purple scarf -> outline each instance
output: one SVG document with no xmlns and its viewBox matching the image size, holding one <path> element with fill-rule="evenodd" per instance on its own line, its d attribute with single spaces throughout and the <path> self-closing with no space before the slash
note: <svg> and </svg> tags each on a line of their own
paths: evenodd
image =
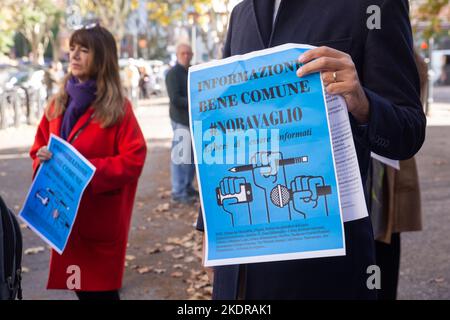
<svg viewBox="0 0 450 320">
<path fill-rule="evenodd" d="M 81 83 L 74 77 L 71 77 L 68 81 L 66 85 L 66 92 L 69 94 L 68 105 L 64 114 L 60 133 L 61 137 L 66 141 L 71 131 L 78 120 L 86 111 L 95 99 L 97 89 L 95 80 L 89 80 L 85 82 Z"/>
</svg>

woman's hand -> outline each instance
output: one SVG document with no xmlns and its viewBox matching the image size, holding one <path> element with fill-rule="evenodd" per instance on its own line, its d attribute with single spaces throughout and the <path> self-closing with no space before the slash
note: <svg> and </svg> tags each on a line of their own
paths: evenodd
<svg viewBox="0 0 450 320">
<path fill-rule="evenodd" d="M 52 155 L 52 153 L 48 150 L 47 146 L 43 146 L 45 147 L 41 147 L 37 152 L 36 155 L 40 161 L 42 163 L 51 159 Z"/>
<path fill-rule="evenodd" d="M 303 77 L 309 74 L 317 72 L 322 72 L 322 79 L 326 88 L 327 93 L 333 95 L 342 95 L 345 99 L 347 104 L 348 110 L 355 118 L 359 123 L 363 124 L 368 122 L 369 114 L 369 102 L 360 82 L 356 69 L 351 56 L 343 52 L 324 46 L 306 52 L 299 57 L 299 61 L 305 65 L 297 70 L 298 77 Z"/>
</svg>

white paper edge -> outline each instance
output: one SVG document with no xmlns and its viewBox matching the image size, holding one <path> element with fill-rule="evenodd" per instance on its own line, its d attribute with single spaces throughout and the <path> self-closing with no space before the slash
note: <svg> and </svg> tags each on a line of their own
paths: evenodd
<svg viewBox="0 0 450 320">
<path fill-rule="evenodd" d="M 207 260 L 204 265 L 206 267 L 220 266 L 229 265 L 241 264 L 270 262 L 277 261 L 282 261 L 304 259 L 311 259 L 328 257 L 337 256 L 346 256 L 345 241 L 344 243 L 344 248 L 337 249 L 323 250 L 312 251 L 296 253 L 280 254 L 265 255 L 242 258 L 216 259 L 211 260 Z"/>
<path fill-rule="evenodd" d="M 353 217 L 349 219 L 343 217 L 343 219 L 344 223 L 359 220 L 365 218 L 369 216 L 367 208 L 367 206 L 365 198 L 364 191 L 361 174 L 360 175 L 360 170 L 359 161 L 357 161 L 357 170 L 359 177 L 359 190 L 362 194 L 362 199 L 364 202 L 363 209 L 364 207 L 364 213 L 363 215 L 356 218 Z M 339 95 L 332 95 L 338 98 L 345 108 L 347 111 L 347 104 L 343 96 Z M 356 147 L 353 138 L 351 138 L 351 143 L 356 155 Z M 350 121 L 348 111 L 344 113 L 347 119 L 349 123 Z M 350 122 L 349 125 L 350 127 Z"/>
<path fill-rule="evenodd" d="M 379 155 L 373 152 L 371 152 L 371 157 L 383 163 L 384 164 L 389 166 L 397 170 L 400 170 L 400 162 L 397 160 L 393 160 Z"/>
<path fill-rule="evenodd" d="M 240 55 L 236 55 L 226 58 L 219 60 L 212 60 L 212 61 L 196 65 L 190 67 L 189 70 L 191 72 L 199 71 L 210 67 L 219 66 L 243 60 L 248 60 L 255 57 L 261 57 L 270 54 L 291 49 L 312 49 L 316 48 L 315 46 L 300 44 L 291 43 L 287 43 L 279 46 L 261 50 L 251 52 L 246 54 Z"/>
</svg>

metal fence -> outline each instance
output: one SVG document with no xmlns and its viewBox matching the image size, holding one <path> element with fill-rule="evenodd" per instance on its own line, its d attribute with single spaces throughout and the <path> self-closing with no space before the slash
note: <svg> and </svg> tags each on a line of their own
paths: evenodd
<svg viewBox="0 0 450 320">
<path fill-rule="evenodd" d="M 41 117 L 45 108 L 46 98 L 46 93 L 41 89 L 37 89 L 20 87 L 16 87 L 0 94 L 0 129 L 5 129 L 9 127 L 17 127 L 23 124 L 33 125 L 37 123 Z"/>
</svg>

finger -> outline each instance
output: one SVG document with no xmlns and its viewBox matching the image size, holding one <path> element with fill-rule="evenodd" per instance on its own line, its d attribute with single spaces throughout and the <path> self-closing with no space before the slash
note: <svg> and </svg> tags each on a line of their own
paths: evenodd
<svg viewBox="0 0 450 320">
<path fill-rule="evenodd" d="M 241 178 L 239 178 L 234 181 L 234 186 L 236 193 L 240 193 L 241 188 L 242 187 L 240 186 L 245 184 L 245 179 Z"/>
<path fill-rule="evenodd" d="M 353 88 L 353 84 L 348 82 L 344 82 L 332 83 L 328 84 L 325 88 L 326 93 L 330 94 L 331 95 L 343 95 L 352 92 Z"/>
<path fill-rule="evenodd" d="M 302 176 L 301 179 L 302 190 L 309 190 L 308 181 L 308 177 L 306 176 Z"/>
<path fill-rule="evenodd" d="M 303 77 L 312 73 L 324 71 L 328 71 L 333 70 L 331 71 L 341 70 L 345 68 L 346 66 L 343 60 L 327 57 L 321 57 L 306 64 L 297 70 L 297 77 Z"/>
<path fill-rule="evenodd" d="M 301 179 L 300 177 L 296 177 L 294 181 L 295 181 L 295 191 L 300 191 L 301 189 Z"/>
<path fill-rule="evenodd" d="M 252 165 L 257 166 L 258 162 L 257 158 L 257 154 L 255 154 L 251 157 L 250 161 Z"/>
<path fill-rule="evenodd" d="M 222 195 L 223 195 L 227 194 L 225 192 L 224 180 L 225 179 L 221 180 L 220 184 L 220 188 Z"/>
<path fill-rule="evenodd" d="M 294 192 L 297 190 L 295 182 L 295 178 L 292 182 L 291 180 L 290 187 L 291 191 Z"/>
<path fill-rule="evenodd" d="M 272 157 L 270 158 L 270 162 L 271 174 L 273 175 L 277 174 L 278 170 L 278 159 L 276 157 Z"/>
<path fill-rule="evenodd" d="M 231 178 L 233 179 L 229 179 L 229 188 L 230 194 L 234 194 L 238 193 L 236 191 L 234 181 L 235 183 L 235 178 Z"/>
<path fill-rule="evenodd" d="M 312 60 L 317 58 L 326 56 L 327 57 L 338 58 L 342 58 L 348 56 L 346 53 L 326 46 L 323 46 L 309 50 L 304 53 L 299 57 L 298 61 L 302 63 L 307 63 Z"/>
<path fill-rule="evenodd" d="M 260 167 L 262 166 L 262 162 L 261 159 L 263 154 L 262 152 L 258 152 L 255 156 L 255 160 L 256 164 L 255 162 L 256 167 Z"/>
<path fill-rule="evenodd" d="M 224 186 L 225 194 L 230 194 L 229 181 L 229 180 L 227 177 L 224 182 Z"/>
<path fill-rule="evenodd" d="M 267 152 L 265 152 L 261 154 L 261 162 L 262 166 L 268 166 L 269 164 L 269 156 Z"/>
<path fill-rule="evenodd" d="M 347 73 L 343 71 L 337 71 L 333 72 L 329 71 L 325 71 L 321 73 L 322 80 L 325 86 L 330 85 L 328 84 L 343 82 L 347 80 L 348 78 Z M 336 80 L 334 77 L 334 73 L 336 73 Z"/>
<path fill-rule="evenodd" d="M 317 195 L 317 187 L 320 183 L 321 185 L 321 180 L 319 178 L 315 177 L 312 177 L 308 180 L 309 188 L 311 191 L 311 197 L 313 200 L 317 200 L 318 196 Z"/>
</svg>

